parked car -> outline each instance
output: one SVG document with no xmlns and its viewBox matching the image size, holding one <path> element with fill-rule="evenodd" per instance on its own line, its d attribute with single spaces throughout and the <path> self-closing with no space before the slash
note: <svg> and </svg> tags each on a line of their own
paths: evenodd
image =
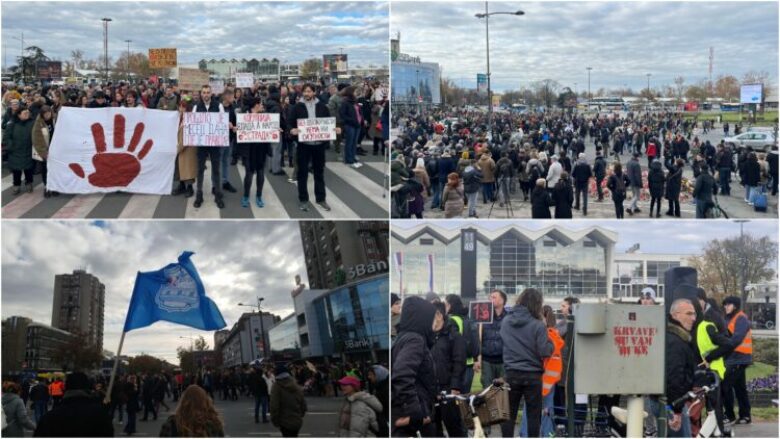
<svg viewBox="0 0 780 439">
<path fill-rule="evenodd" d="M 772 132 L 762 131 L 750 131 L 734 136 L 728 137 L 724 139 L 725 144 L 733 148 L 741 149 L 746 147 L 750 147 L 755 151 L 761 151 L 768 152 L 776 142 L 775 136 Z"/>
</svg>

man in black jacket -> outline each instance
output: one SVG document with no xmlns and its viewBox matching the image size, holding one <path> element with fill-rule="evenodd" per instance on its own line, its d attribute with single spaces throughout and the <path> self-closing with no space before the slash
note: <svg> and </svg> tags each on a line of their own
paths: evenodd
<svg viewBox="0 0 780 439">
<path fill-rule="evenodd" d="M 299 200 L 299 208 L 303 211 L 308 211 L 310 207 L 307 185 L 309 168 L 311 163 L 314 182 L 314 188 L 316 203 L 326 211 L 332 210 L 325 200 L 326 194 L 324 177 L 325 159 L 325 150 L 329 144 L 329 140 L 324 142 L 298 142 L 297 156 L 298 160 L 297 169 L 297 180 Z M 315 96 L 315 86 L 311 84 L 305 84 L 302 90 L 304 98 L 293 107 L 289 127 L 291 136 L 298 136 L 298 120 L 332 117 L 326 105 L 320 102 Z M 337 128 L 335 132 L 339 133 L 341 129 Z"/>
<path fill-rule="evenodd" d="M 249 389 L 255 399 L 254 419 L 256 424 L 260 422 L 260 418 L 259 413 L 262 405 L 262 423 L 268 423 L 268 401 L 269 393 L 267 384 L 259 367 L 253 367 L 249 377 L 248 384 Z"/>
<path fill-rule="evenodd" d="M 437 393 L 444 391 L 449 393 L 458 394 L 464 391 L 468 393 L 470 389 L 462 389 L 462 382 L 461 378 L 466 366 L 466 345 L 456 323 L 452 320 L 445 317 L 446 313 L 445 304 L 441 303 L 434 304 L 436 311 L 433 325 L 434 335 L 434 343 L 431 353 L 435 364 L 436 388 Z M 461 420 L 458 407 L 453 403 L 439 402 L 435 409 L 435 416 L 434 421 L 437 437 L 444 437 L 444 426 L 447 431 L 447 437 L 466 437 L 466 433 Z"/>
<path fill-rule="evenodd" d="M 593 167 L 593 171 L 596 182 L 598 197 L 597 201 L 599 202 L 603 201 L 603 194 L 602 183 L 606 176 L 607 163 L 601 152 L 602 151 L 597 151 L 596 156 Z"/>
<path fill-rule="evenodd" d="M 416 437 L 419 431 L 425 437 L 436 436 L 431 422 L 435 398 L 436 382 L 434 364 L 430 349 L 434 342 L 433 327 L 435 312 L 435 306 L 418 296 L 411 296 L 404 301 L 399 326 L 399 333 L 393 345 L 391 354 L 392 362 L 391 399 L 392 437 Z"/>
<path fill-rule="evenodd" d="M 203 202 L 203 182 L 207 158 L 211 163 L 211 173 L 212 187 L 215 197 L 215 202 L 220 209 L 224 208 L 223 194 L 222 189 L 222 181 L 220 177 L 222 149 L 225 147 L 209 146 L 198 146 L 197 154 L 198 162 L 197 187 L 196 198 L 194 202 L 194 207 L 199 208 Z M 209 85 L 205 85 L 201 88 L 200 99 L 193 109 L 193 112 L 224 112 L 222 105 L 215 99 L 212 98 L 211 89 Z"/>
<path fill-rule="evenodd" d="M 580 200 L 582 197 L 582 211 L 584 216 L 587 216 L 588 193 L 588 189 L 590 178 L 594 175 L 590 165 L 588 164 L 584 153 L 579 153 L 578 160 L 572 171 L 572 176 L 574 180 L 575 190 L 575 204 L 574 209 L 579 210 L 580 208 Z"/>
<path fill-rule="evenodd" d="M 666 380 L 666 395 L 668 404 L 672 404 L 676 400 L 684 395 L 693 388 L 694 376 L 697 364 L 694 350 L 691 343 L 692 339 L 691 332 L 697 316 L 694 306 L 689 299 L 676 299 L 670 307 L 670 313 L 667 325 L 666 344 L 666 362 L 665 366 Z M 690 417 L 683 413 L 684 402 L 671 407 L 675 416 L 669 421 L 668 437 L 691 437 Z"/>
<path fill-rule="evenodd" d="M 100 404 L 89 391 L 90 385 L 88 377 L 83 372 L 73 372 L 66 379 L 65 391 L 62 403 L 58 407 L 47 413 L 41 418 L 34 433 L 34 437 L 114 437 L 114 431 L 111 420 L 105 407 Z"/>
</svg>

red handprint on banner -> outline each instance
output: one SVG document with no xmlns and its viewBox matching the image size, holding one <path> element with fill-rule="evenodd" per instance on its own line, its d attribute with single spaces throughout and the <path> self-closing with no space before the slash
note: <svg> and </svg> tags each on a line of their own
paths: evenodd
<svg viewBox="0 0 780 439">
<path fill-rule="evenodd" d="M 150 151 L 153 145 L 153 139 L 146 140 L 136 156 L 134 152 L 139 144 L 145 128 L 144 122 L 140 122 L 135 127 L 130 142 L 125 151 L 121 152 L 106 152 L 107 148 L 103 126 L 99 123 L 94 123 L 91 127 L 96 153 L 91 159 L 96 172 L 89 175 L 88 180 L 91 185 L 98 187 L 127 187 L 141 172 L 141 161 Z M 113 145 L 115 149 L 124 149 L 125 133 L 125 117 L 118 114 L 114 116 Z M 85 178 L 85 173 L 81 165 L 77 163 L 71 163 L 68 167 L 80 178 Z"/>
</svg>

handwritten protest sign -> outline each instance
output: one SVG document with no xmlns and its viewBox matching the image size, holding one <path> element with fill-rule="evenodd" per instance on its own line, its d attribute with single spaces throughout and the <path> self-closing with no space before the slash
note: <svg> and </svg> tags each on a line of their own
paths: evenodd
<svg viewBox="0 0 780 439">
<path fill-rule="evenodd" d="M 199 91 L 203 85 L 209 84 L 209 73 L 206 71 L 202 71 L 198 69 L 180 67 L 179 69 L 178 86 L 180 90 Z"/>
<path fill-rule="evenodd" d="M 236 115 L 237 139 L 237 143 L 260 142 L 278 142 L 280 138 L 280 134 L 279 130 L 280 124 L 279 114 L 271 113 L 242 113 Z"/>
<path fill-rule="evenodd" d="M 225 147 L 229 146 L 229 117 L 228 113 L 222 113 L 204 112 L 202 113 L 185 113 L 183 135 L 183 144 L 186 146 L 212 146 Z"/>
<path fill-rule="evenodd" d="M 149 64 L 149 68 L 173 68 L 177 66 L 177 48 L 150 48 L 148 52 Z"/>
<path fill-rule="evenodd" d="M 209 83 L 211 90 L 214 95 L 222 94 L 223 93 L 225 89 L 224 82 L 223 80 L 210 80 Z"/>
<path fill-rule="evenodd" d="M 326 117 L 328 118 L 305 119 L 298 119 L 297 123 L 298 131 L 298 142 L 319 142 L 332 140 L 336 140 L 336 121 L 334 117 Z"/>
<path fill-rule="evenodd" d="M 493 310 L 493 305 L 491 301 L 471 301 L 469 304 L 469 319 L 475 322 L 480 323 L 492 323 L 494 311 Z"/>
<path fill-rule="evenodd" d="M 254 84 L 254 78 L 253 73 L 237 73 L 235 78 L 236 82 L 236 87 L 241 88 L 251 88 Z"/>
</svg>

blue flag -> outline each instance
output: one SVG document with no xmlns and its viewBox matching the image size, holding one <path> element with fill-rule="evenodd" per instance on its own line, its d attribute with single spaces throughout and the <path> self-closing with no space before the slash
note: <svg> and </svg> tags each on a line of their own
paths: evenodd
<svg viewBox="0 0 780 439">
<path fill-rule="evenodd" d="M 204 330 L 216 330 L 224 328 L 226 324 L 216 304 L 206 296 L 205 289 L 194 265 L 190 260 L 193 252 L 185 251 L 178 257 L 178 263 L 172 263 L 157 271 L 149 272 L 138 272 L 124 328 L 124 332 L 148 326 L 159 320 L 167 321 Z"/>
</svg>

